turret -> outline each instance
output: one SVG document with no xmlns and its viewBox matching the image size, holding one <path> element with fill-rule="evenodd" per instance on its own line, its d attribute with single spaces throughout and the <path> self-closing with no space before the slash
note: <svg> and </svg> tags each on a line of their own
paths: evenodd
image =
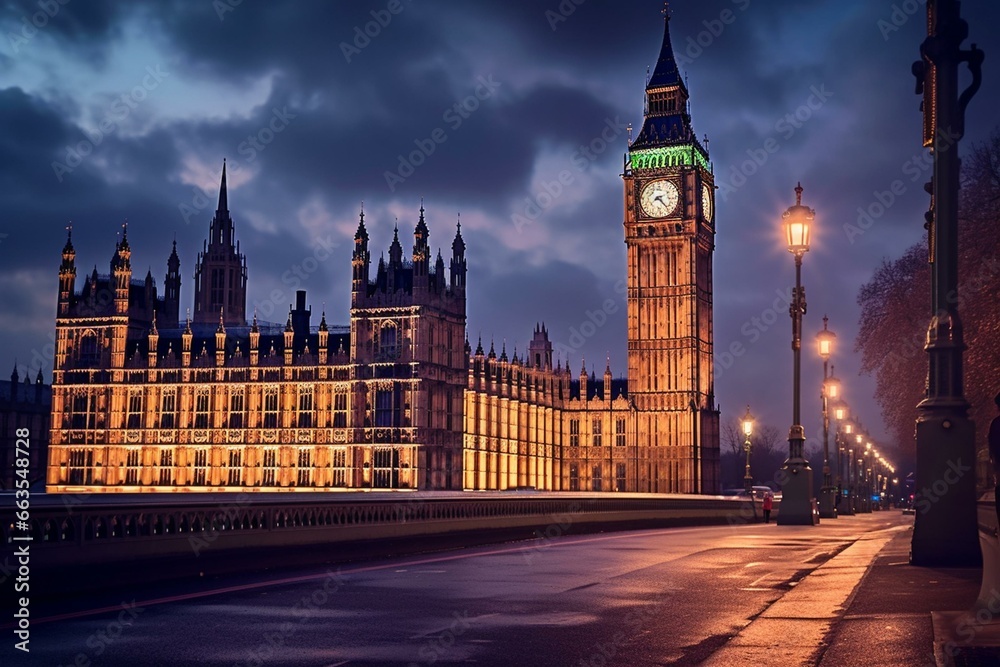
<svg viewBox="0 0 1000 667">
<path fill-rule="evenodd" d="M 148 343 L 147 362 L 148 368 L 155 368 L 157 365 L 157 355 L 159 335 L 157 328 L 157 320 L 156 311 L 154 311 L 150 330 L 148 334 Z"/>
<path fill-rule="evenodd" d="M 225 355 L 226 339 L 227 335 L 224 323 L 224 311 L 220 308 L 219 317 L 219 323 L 215 335 L 215 352 L 216 356 L 215 363 L 217 367 L 221 367 L 225 365 Z"/>
<path fill-rule="evenodd" d="M 292 323 L 292 310 L 290 305 L 289 313 L 284 332 L 284 363 L 286 367 L 290 367 L 293 361 L 294 341 L 294 329 Z"/>
<path fill-rule="evenodd" d="M 579 377 L 580 389 L 580 397 L 581 401 L 587 401 L 589 397 L 588 388 L 588 376 L 586 370 L 585 357 L 582 361 L 581 369 Z"/>
<path fill-rule="evenodd" d="M 414 243 L 412 255 L 413 269 L 413 285 L 415 293 L 428 288 L 429 282 L 430 249 L 428 245 L 429 232 L 425 220 L 423 203 L 421 203 L 419 219 L 414 231 Z"/>
<path fill-rule="evenodd" d="M 250 364 L 253 366 L 257 366 L 259 362 L 260 332 L 259 329 L 256 310 L 255 312 L 249 334 L 250 344 Z"/>
<path fill-rule="evenodd" d="M 116 249 L 111 262 L 111 271 L 114 291 L 115 315 L 127 315 L 129 303 L 129 288 L 131 280 L 131 265 L 130 260 L 131 252 L 127 237 L 127 222 L 123 225 L 122 240 L 116 244 Z"/>
<path fill-rule="evenodd" d="M 17 397 L 19 382 L 19 375 L 17 370 L 16 361 L 10 377 L 11 387 L 11 402 L 17 402 Z"/>
<path fill-rule="evenodd" d="M 324 309 L 322 312 L 318 333 L 318 361 L 319 365 L 327 365 L 328 361 L 329 332 Z"/>
<path fill-rule="evenodd" d="M 191 323 L 190 312 L 186 320 L 186 325 L 182 335 L 182 366 L 186 368 L 190 367 L 193 341 L 193 333 L 191 329 Z"/>
<path fill-rule="evenodd" d="M 180 291 L 181 286 L 180 263 L 176 248 L 176 239 L 173 243 L 172 251 L 167 261 L 167 272 L 164 285 L 164 306 L 162 316 L 164 326 L 168 328 L 176 328 L 179 323 Z"/>
<path fill-rule="evenodd" d="M 364 212 L 362 203 L 359 226 L 354 238 L 355 244 L 352 260 L 352 306 L 358 306 L 367 296 L 370 268 L 369 236 L 364 223 Z"/>
<path fill-rule="evenodd" d="M 68 316 L 75 289 L 76 268 L 75 263 L 76 252 L 72 242 L 72 226 L 68 226 L 67 240 L 62 252 L 62 261 L 59 272 L 59 282 L 60 288 L 58 302 L 58 316 Z"/>
<path fill-rule="evenodd" d="M 467 266 L 465 254 L 466 246 L 463 238 L 461 234 L 461 225 L 460 218 L 456 228 L 456 234 L 452 244 L 453 254 L 450 266 L 450 285 L 452 290 L 460 289 L 464 290 L 466 285 Z"/>
<path fill-rule="evenodd" d="M 613 379 L 610 367 L 610 357 L 608 357 L 606 367 L 604 374 L 604 383 L 603 385 L 604 393 L 603 397 L 605 401 L 609 401 L 613 400 L 612 389 L 612 385 Z"/>
</svg>

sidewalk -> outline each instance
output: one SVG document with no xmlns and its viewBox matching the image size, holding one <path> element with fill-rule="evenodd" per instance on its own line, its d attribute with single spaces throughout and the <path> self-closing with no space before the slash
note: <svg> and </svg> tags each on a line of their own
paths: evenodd
<svg viewBox="0 0 1000 667">
<path fill-rule="evenodd" d="M 1000 591 L 993 606 L 997 611 L 973 609 L 980 590 L 981 570 L 977 568 L 921 568 L 908 565 L 912 527 L 867 534 L 799 582 L 793 589 L 776 601 L 703 664 L 713 666 L 776 664 L 829 667 L 915 667 L 1000 665 Z"/>
</svg>

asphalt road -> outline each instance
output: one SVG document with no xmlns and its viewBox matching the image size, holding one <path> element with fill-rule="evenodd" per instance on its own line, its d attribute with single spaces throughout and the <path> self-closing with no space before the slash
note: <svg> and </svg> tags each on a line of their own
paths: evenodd
<svg viewBox="0 0 1000 667">
<path fill-rule="evenodd" d="M 280 572 L 121 590 L 46 609 L 32 623 L 30 660 L 15 655 L 15 665 L 283 665 L 305 666 L 364 665 L 555 665 L 599 667 L 606 665 L 695 665 L 713 653 L 807 574 L 850 545 L 859 535 L 913 521 L 896 510 L 825 521 L 818 527 L 759 525 L 634 531 L 521 542 L 349 564 L 334 568 Z"/>
</svg>

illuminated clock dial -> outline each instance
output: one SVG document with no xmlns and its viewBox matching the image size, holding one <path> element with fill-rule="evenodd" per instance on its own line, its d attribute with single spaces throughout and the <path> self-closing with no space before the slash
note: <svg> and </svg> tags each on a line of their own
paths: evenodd
<svg viewBox="0 0 1000 667">
<path fill-rule="evenodd" d="M 706 220 L 711 222 L 713 219 L 713 202 L 711 188 L 707 185 L 703 185 L 702 194 L 702 203 L 703 215 Z"/>
<path fill-rule="evenodd" d="M 643 212 L 648 216 L 654 218 L 663 218 L 674 212 L 679 200 L 679 192 L 676 185 L 672 181 L 661 179 L 649 182 L 644 187 L 641 193 L 640 201 Z"/>
</svg>

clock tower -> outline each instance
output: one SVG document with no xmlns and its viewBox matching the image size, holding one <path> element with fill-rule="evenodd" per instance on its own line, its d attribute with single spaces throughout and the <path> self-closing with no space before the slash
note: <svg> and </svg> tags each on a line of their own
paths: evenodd
<svg viewBox="0 0 1000 667">
<path fill-rule="evenodd" d="M 686 84 L 680 75 L 670 42 L 669 13 L 665 11 L 664 37 L 658 62 L 647 83 L 644 121 L 641 130 L 630 143 L 624 170 L 625 229 L 628 263 L 628 363 L 629 393 L 636 412 L 636 441 L 640 470 L 644 464 L 650 483 L 639 491 L 693 493 L 719 492 L 719 413 L 715 405 L 713 367 L 713 259 L 715 230 L 715 185 L 706 142 L 700 142 L 692 129 Z"/>
</svg>

